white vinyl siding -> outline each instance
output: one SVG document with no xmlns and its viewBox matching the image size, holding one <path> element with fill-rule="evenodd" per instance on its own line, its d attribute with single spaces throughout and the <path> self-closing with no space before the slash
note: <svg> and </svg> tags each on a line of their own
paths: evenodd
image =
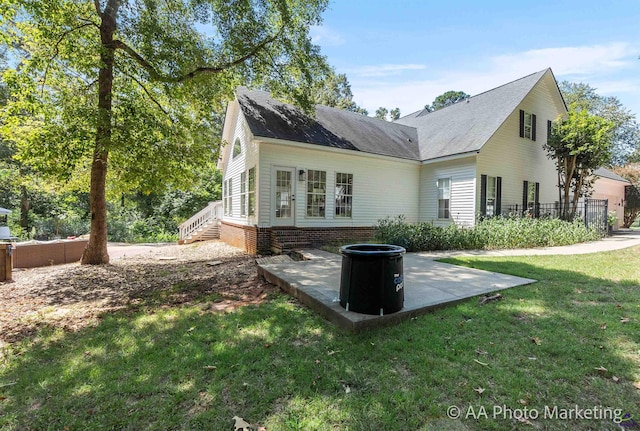
<svg viewBox="0 0 640 431">
<path fill-rule="evenodd" d="M 224 200 L 225 206 L 233 210 L 225 212 L 225 220 L 235 223 L 252 225 L 257 223 L 254 203 L 253 214 L 250 202 L 252 192 L 248 190 L 250 186 L 249 169 L 257 167 L 258 161 L 258 146 L 252 141 L 253 137 L 243 116 L 239 111 L 231 135 L 228 139 L 232 148 L 227 148 L 226 155 L 226 163 L 223 181 L 228 183 L 229 200 Z M 243 174 L 245 176 L 244 183 L 242 178 Z M 256 190 L 253 194 L 255 200 Z M 254 170 L 253 176 L 257 175 Z M 255 184 L 256 189 L 259 184 Z"/>
<path fill-rule="evenodd" d="M 306 194 L 308 177 L 302 182 L 296 174 L 294 187 L 296 211 L 295 225 L 300 227 L 353 226 L 374 226 L 379 219 L 392 216 L 404 215 L 408 222 L 416 222 L 418 217 L 419 183 L 419 163 L 411 161 L 394 160 L 389 158 L 367 156 L 349 152 L 282 144 L 267 143 L 261 142 L 259 151 L 260 161 L 258 173 L 260 187 L 258 193 L 259 217 L 259 226 L 272 226 L 271 169 L 275 166 L 286 166 L 305 171 L 313 170 L 326 172 L 326 198 L 325 217 L 306 217 Z M 332 217 L 336 213 L 335 204 L 336 176 L 338 172 L 353 174 L 352 217 Z"/>
<path fill-rule="evenodd" d="M 476 169 L 475 158 L 474 156 L 443 162 L 426 164 L 421 167 L 420 182 L 420 222 L 432 222 L 436 225 L 446 225 L 452 222 L 464 226 L 472 226 L 475 220 L 475 187 L 476 179 L 475 175 Z M 438 179 L 449 179 L 449 218 L 443 218 L 438 215 L 439 192 Z"/>
<path fill-rule="evenodd" d="M 523 196 L 523 181 L 539 182 L 539 203 L 552 203 L 558 200 L 557 181 L 557 176 L 554 162 L 547 158 L 543 146 L 547 139 L 547 127 L 538 127 L 550 120 L 554 120 L 559 115 L 564 113 L 564 109 L 551 75 L 545 75 L 522 102 L 498 129 L 492 137 L 480 151 L 477 157 L 477 202 L 478 208 L 480 203 L 480 175 L 485 174 L 489 176 L 502 177 L 501 200 L 502 213 L 506 213 L 509 206 L 516 205 L 522 206 Z M 536 114 L 536 120 L 538 124 L 536 141 L 526 140 L 518 136 L 520 117 L 520 109 Z"/>
</svg>

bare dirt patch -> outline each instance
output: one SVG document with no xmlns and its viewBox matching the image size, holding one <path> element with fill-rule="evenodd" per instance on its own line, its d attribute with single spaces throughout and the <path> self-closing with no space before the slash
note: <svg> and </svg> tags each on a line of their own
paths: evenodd
<svg viewBox="0 0 640 431">
<path fill-rule="evenodd" d="M 216 240 L 188 245 L 162 247 L 134 256 L 114 260 L 108 265 L 88 265 L 70 264 L 14 271 L 12 283 L 0 283 L 0 344 L 17 342 L 45 325 L 74 331 L 96 323 L 104 313 L 122 309 L 135 311 L 147 307 L 163 307 L 194 303 L 202 303 L 202 310 L 219 311 L 231 310 L 244 305 L 261 303 L 277 289 L 258 276 L 255 256 L 250 256 L 237 249 Z"/>
</svg>

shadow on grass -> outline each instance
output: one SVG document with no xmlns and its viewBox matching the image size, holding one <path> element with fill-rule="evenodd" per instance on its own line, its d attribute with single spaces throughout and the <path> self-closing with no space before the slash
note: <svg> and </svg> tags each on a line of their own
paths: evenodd
<svg viewBox="0 0 640 431">
<path fill-rule="evenodd" d="M 620 409 L 620 413 L 640 414 L 640 393 L 632 384 L 640 381 L 639 288 L 637 279 L 619 279 L 587 275 L 591 268 L 577 268 L 571 261 L 553 267 L 553 261 L 510 258 L 493 260 L 459 259 L 455 262 L 541 280 L 536 284 L 503 291 L 504 300 L 479 307 L 476 298 L 399 325 L 357 335 L 344 334 L 283 295 L 264 304 L 242 308 L 230 313 L 210 313 L 197 306 L 176 307 L 132 314 L 117 313 L 105 316 L 98 326 L 71 333 L 51 329 L 4 353 L 0 378 L 0 429 L 231 429 L 236 415 L 270 430 L 386 430 L 409 429 L 503 430 L 527 426 L 513 417 L 491 417 L 494 406 L 537 409 L 541 416 L 530 421 L 538 428 L 559 430 L 618 429 L 610 416 L 596 420 L 555 420 L 541 417 L 546 406 L 591 408 Z M 462 408 L 484 406 L 489 413 L 487 418 L 448 420 L 447 407 L 453 405 Z"/>
<path fill-rule="evenodd" d="M 17 278 L 16 283 L 4 289 L 0 285 L 0 342 L 16 342 L 43 327 L 58 327 L 74 330 L 93 324 L 101 315 L 118 310 L 136 311 L 153 308 L 189 304 L 206 303 L 213 309 L 222 310 L 263 302 L 275 289 L 258 276 L 255 259 L 247 256 L 239 256 L 218 259 L 213 267 L 208 260 L 196 261 L 123 261 L 108 265 L 82 266 L 77 264 L 38 269 L 19 274 L 26 279 Z"/>
</svg>

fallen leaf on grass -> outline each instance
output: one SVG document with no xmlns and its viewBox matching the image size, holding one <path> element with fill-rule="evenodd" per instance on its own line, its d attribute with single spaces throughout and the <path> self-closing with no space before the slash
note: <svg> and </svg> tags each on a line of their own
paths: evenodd
<svg viewBox="0 0 640 431">
<path fill-rule="evenodd" d="M 616 376 L 612 376 L 612 380 L 615 382 L 619 382 L 620 379 Z"/>
<path fill-rule="evenodd" d="M 607 328 L 607 327 L 606 323 L 603 323 L 600 327 L 601 330 L 606 330 Z"/>
<path fill-rule="evenodd" d="M 620 322 L 624 324 L 630 322 L 630 319 L 626 317 L 622 317 L 620 320 Z"/>
<path fill-rule="evenodd" d="M 488 354 L 488 352 L 480 349 L 476 349 L 475 352 L 479 355 L 484 355 Z"/>
<path fill-rule="evenodd" d="M 601 366 L 593 369 L 597 370 L 596 371 L 603 373 L 603 374 L 608 372 L 608 369 L 604 368 L 606 367 Z"/>
<path fill-rule="evenodd" d="M 489 364 L 487 363 L 482 362 L 476 359 L 474 359 L 474 363 L 475 362 L 483 366 L 489 366 Z"/>
<path fill-rule="evenodd" d="M 333 350 L 327 353 L 327 354 L 331 356 L 332 355 L 337 354 L 335 353 L 340 353 L 340 351 L 333 351 Z"/>
<path fill-rule="evenodd" d="M 528 403 L 527 401 L 523 399 L 519 399 L 518 402 L 523 405 L 527 405 Z"/>
<path fill-rule="evenodd" d="M 240 431 L 238 430 L 246 431 L 250 431 L 251 427 L 252 426 L 243 419 L 243 418 L 236 416 L 235 415 L 232 419 L 235 421 L 234 428 L 235 431 Z"/>
<path fill-rule="evenodd" d="M 636 381 L 638 382 L 634 382 L 633 385 L 636 389 L 640 390 L 640 381 Z"/>
<path fill-rule="evenodd" d="M 209 365 L 202 367 L 206 370 L 216 370 L 217 368 L 217 366 Z"/>
<path fill-rule="evenodd" d="M 351 389 L 349 385 L 343 385 L 345 390 L 345 393 L 348 394 L 351 392 Z"/>
<path fill-rule="evenodd" d="M 484 388 L 480 387 L 472 389 L 479 394 L 482 394 L 485 390 Z"/>
<path fill-rule="evenodd" d="M 530 337 L 531 342 L 532 342 L 537 345 L 541 345 L 541 339 L 538 337 Z"/>
</svg>

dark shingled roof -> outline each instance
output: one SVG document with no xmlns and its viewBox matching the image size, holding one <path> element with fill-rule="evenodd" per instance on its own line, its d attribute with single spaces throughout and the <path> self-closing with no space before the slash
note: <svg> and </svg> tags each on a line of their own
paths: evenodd
<svg viewBox="0 0 640 431">
<path fill-rule="evenodd" d="M 254 136 L 287 140 L 349 150 L 413 160 L 419 160 L 418 138 L 416 128 L 386 121 L 351 112 L 319 105 L 316 108 L 315 118 L 306 115 L 296 107 L 273 99 L 267 92 L 249 90 L 241 86 L 237 91 L 237 98 L 242 111 Z"/>
<path fill-rule="evenodd" d="M 413 160 L 420 161 L 479 151 L 541 79 L 547 74 L 553 75 L 550 69 L 545 69 L 434 112 L 418 111 L 394 122 L 390 122 L 338 109 L 317 105 L 315 118 L 311 118 L 295 107 L 273 99 L 268 93 L 261 91 L 251 91 L 243 87 L 238 88 L 237 97 L 241 109 L 253 134 L 258 137 L 272 138 Z"/>
<path fill-rule="evenodd" d="M 479 151 L 538 82 L 546 72 L 551 73 L 549 68 L 503 85 L 447 107 L 430 113 L 426 111 L 419 111 L 399 119 L 396 123 L 417 127 L 420 145 L 420 160 L 428 160 L 458 154 Z"/>
</svg>

